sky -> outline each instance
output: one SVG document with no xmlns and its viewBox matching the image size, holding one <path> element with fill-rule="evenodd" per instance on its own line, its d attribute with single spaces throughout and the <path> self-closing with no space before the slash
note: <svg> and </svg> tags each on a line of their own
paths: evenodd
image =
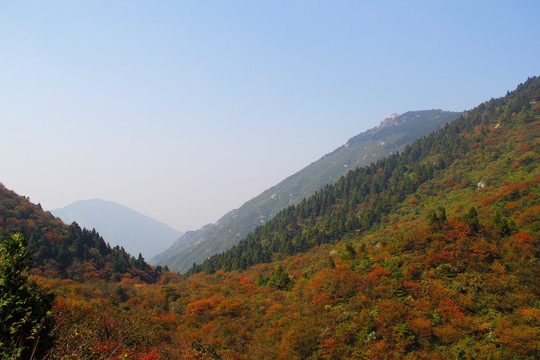
<svg viewBox="0 0 540 360">
<path fill-rule="evenodd" d="M 0 0 L 0 183 L 51 211 L 79 200 L 99 198 L 120 203 L 184 232 L 208 224 L 343 144 L 352 136 L 376 126 L 390 114 L 423 109 L 468 110 L 487 100 L 503 96 L 531 76 L 540 76 L 540 1 L 266 1 L 190 1 L 84 0 L 48 1 Z"/>
</svg>

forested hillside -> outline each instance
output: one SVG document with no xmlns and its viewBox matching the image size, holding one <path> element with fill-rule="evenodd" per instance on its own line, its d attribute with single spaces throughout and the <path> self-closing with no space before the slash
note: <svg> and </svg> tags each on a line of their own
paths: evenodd
<svg viewBox="0 0 540 360">
<path fill-rule="evenodd" d="M 236 247 L 194 268 L 189 278 L 162 271 L 158 282 L 149 284 L 134 276 L 104 281 L 64 279 L 37 271 L 34 279 L 57 295 L 53 308 L 55 344 L 47 359 L 168 359 L 430 359 L 531 360 L 539 358 L 540 344 L 540 161 L 540 79 L 535 76 L 502 98 L 491 100 L 466 113 L 437 132 L 414 142 L 401 153 L 354 171 L 296 206 L 291 206 L 243 240 Z M 24 216 L 41 225 L 43 213 Z"/>
<path fill-rule="evenodd" d="M 79 281 L 110 280 L 118 281 L 125 277 L 133 277 L 148 283 L 155 282 L 160 276 L 159 272 L 149 266 L 141 256 L 135 258 L 129 254 L 121 247 L 112 247 L 94 230 L 83 229 L 76 222 L 66 226 L 62 221 L 51 214 L 42 210 L 41 206 L 31 203 L 28 198 L 18 195 L 0 184 L 0 240 L 19 231 L 25 236 L 29 243 L 29 249 L 33 258 L 35 271 L 49 277 L 71 278 Z"/>
<path fill-rule="evenodd" d="M 334 185 L 329 185 L 310 198 L 277 214 L 273 220 L 259 228 L 228 252 L 217 255 L 192 269 L 191 273 L 203 270 L 209 272 L 221 269 L 226 271 L 246 268 L 258 263 L 269 262 L 277 256 L 287 256 L 306 251 L 318 245 L 333 242 L 345 236 L 364 235 L 369 234 L 387 221 L 387 216 L 413 194 L 419 194 L 412 201 L 417 201 L 423 191 L 441 177 L 458 180 L 466 189 L 476 188 L 481 181 L 492 186 L 514 173 L 525 159 L 526 170 L 535 163 L 535 151 L 528 151 L 523 154 L 526 158 L 515 159 L 516 169 L 506 168 L 507 173 L 498 173 L 499 179 L 494 179 L 492 174 L 484 174 L 493 164 L 493 158 L 508 158 L 509 152 L 497 153 L 498 147 L 491 148 L 488 142 L 499 142 L 509 148 L 511 143 L 494 135 L 502 131 L 518 140 L 519 134 L 515 131 L 524 131 L 534 119 L 531 101 L 535 102 L 535 81 L 531 80 L 517 92 L 509 95 L 505 99 L 492 100 L 463 115 L 440 130 L 406 147 L 404 151 L 348 173 Z M 462 170 L 457 172 L 456 167 L 468 159 L 473 167 L 468 174 Z M 531 133 L 525 131 L 522 136 L 529 138 Z M 443 183 L 438 185 L 438 190 L 443 191 Z M 455 190 L 450 187 L 444 191 Z M 487 140 L 489 145 L 483 145 Z"/>
<path fill-rule="evenodd" d="M 390 155 L 403 149 L 405 145 L 439 128 L 449 121 L 457 117 L 460 113 L 438 110 L 426 110 L 422 111 L 412 111 L 401 115 L 395 114 L 382 121 L 380 125 L 353 137 L 344 145 L 316 161 L 245 203 L 238 209 L 230 211 L 215 224 L 210 224 L 196 231 L 189 231 L 163 253 L 152 259 L 153 263 L 166 265 L 173 270 L 183 273 L 189 270 L 193 263 L 200 263 L 214 254 L 228 250 L 256 228 L 270 220 L 281 210 L 291 205 L 296 205 L 303 199 L 312 195 L 327 184 L 334 183 L 340 176 L 357 167 L 368 165 L 372 162 Z"/>
</svg>

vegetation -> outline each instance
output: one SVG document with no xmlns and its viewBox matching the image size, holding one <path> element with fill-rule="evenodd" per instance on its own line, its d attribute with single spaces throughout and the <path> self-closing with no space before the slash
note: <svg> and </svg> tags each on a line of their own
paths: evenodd
<svg viewBox="0 0 540 360">
<path fill-rule="evenodd" d="M 117 247 L 111 248 L 95 230 L 81 229 L 77 223 L 66 226 L 62 221 L 43 211 L 40 205 L 33 205 L 28 198 L 17 195 L 0 184 L 0 240 L 19 231 L 29 240 L 29 250 L 33 258 L 35 270 L 41 272 L 47 276 L 75 279 L 79 281 L 93 281 L 97 280 L 118 281 L 125 277 L 129 278 L 134 277 L 148 283 L 156 282 L 160 275 L 158 269 L 154 269 L 147 264 L 141 256 L 135 258 L 129 255 L 123 248 Z"/>
<path fill-rule="evenodd" d="M 53 345 L 51 336 L 52 324 L 51 310 L 53 299 L 52 295 L 45 292 L 33 281 L 28 281 L 28 271 L 30 267 L 31 259 L 26 247 L 26 241 L 23 235 L 18 233 L 0 243 L 0 317 L 3 321 L 0 325 L 0 356 L 4 359 L 21 359 L 42 358 Z"/>
<path fill-rule="evenodd" d="M 401 153 L 355 171 L 296 206 L 288 208 L 228 252 L 215 257 L 198 267 L 188 278 L 162 270 L 154 282 L 145 282 L 142 276 L 127 276 L 132 270 L 117 276 L 68 277 L 70 265 L 62 272 L 48 273 L 42 265 L 33 270 L 33 280 L 57 296 L 52 309 L 55 343 L 47 359 L 359 359 L 469 359 L 494 360 L 537 359 L 540 351 L 540 203 L 539 135 L 540 127 L 540 79 L 533 77 L 503 98 L 493 99 L 464 114 L 440 131 L 415 142 Z M 16 218 L 3 217 L 3 224 L 14 222 Z M 71 257 L 76 255 L 75 247 L 69 246 Z M 67 229 L 61 239 L 68 239 Z"/>
</svg>

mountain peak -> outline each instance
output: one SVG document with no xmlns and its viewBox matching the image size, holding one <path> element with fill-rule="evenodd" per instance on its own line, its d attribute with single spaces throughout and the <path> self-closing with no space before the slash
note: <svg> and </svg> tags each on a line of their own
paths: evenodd
<svg viewBox="0 0 540 360">
<path fill-rule="evenodd" d="M 400 115 L 401 114 L 393 113 L 383 120 L 378 127 L 378 128 L 382 128 L 394 125 L 398 125 L 399 121 L 398 123 L 396 120 Z"/>
</svg>

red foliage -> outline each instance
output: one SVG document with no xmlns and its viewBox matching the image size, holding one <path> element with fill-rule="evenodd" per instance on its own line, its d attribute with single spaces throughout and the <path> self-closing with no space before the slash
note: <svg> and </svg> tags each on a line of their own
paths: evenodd
<svg viewBox="0 0 540 360">
<path fill-rule="evenodd" d="M 523 232 L 518 232 L 514 237 L 514 246 L 519 249 L 523 250 L 532 247 L 532 246 L 534 242 L 532 237 L 527 233 Z"/>
<path fill-rule="evenodd" d="M 62 241 L 62 237 L 60 234 L 53 232 L 50 231 L 46 233 L 46 235 L 47 239 L 54 243 L 58 244 Z"/>
<path fill-rule="evenodd" d="M 391 275 L 391 274 L 388 270 L 378 267 L 376 268 L 368 274 L 366 276 L 366 280 L 370 282 L 374 282 L 378 281 L 381 277 Z"/>
<path fill-rule="evenodd" d="M 242 274 L 239 281 L 241 285 L 254 285 L 254 282 L 244 274 Z"/>
<path fill-rule="evenodd" d="M 312 305 L 314 305 L 317 309 L 322 310 L 326 307 L 325 306 L 330 304 L 333 302 L 331 298 L 328 294 L 322 293 L 314 296 L 312 301 Z"/>
<path fill-rule="evenodd" d="M 337 347 L 337 341 L 333 338 L 328 338 L 323 340 L 319 347 L 321 349 L 320 356 L 321 359 L 335 359 L 339 358 L 339 355 Z"/>
</svg>

